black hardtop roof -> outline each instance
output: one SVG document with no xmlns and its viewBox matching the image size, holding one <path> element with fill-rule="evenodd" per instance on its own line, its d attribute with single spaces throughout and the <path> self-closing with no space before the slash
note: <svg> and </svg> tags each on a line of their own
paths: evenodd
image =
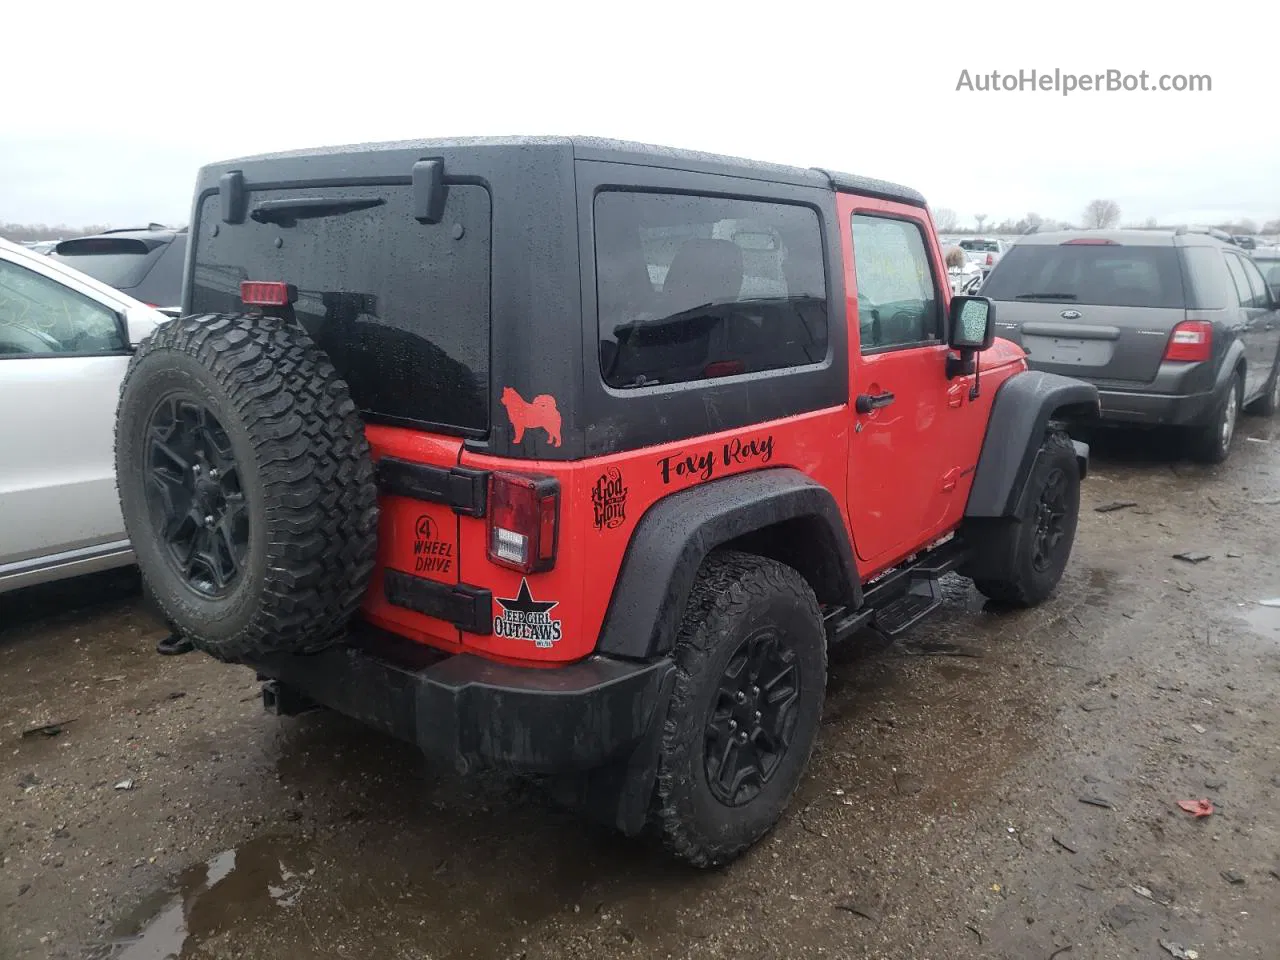
<svg viewBox="0 0 1280 960">
<path fill-rule="evenodd" d="M 440 138 L 326 146 L 243 157 L 210 164 L 202 169 L 202 179 L 208 180 L 225 171 L 257 165 L 322 158 L 342 158 L 353 161 L 365 156 L 451 149 L 497 150 L 519 148 L 569 148 L 576 159 L 633 164 L 817 187 L 872 196 L 924 207 L 925 198 L 913 189 L 891 182 L 818 168 L 804 168 L 696 151 L 665 147 L 635 142 L 583 136 L 514 136 L 499 137 Z"/>
</svg>

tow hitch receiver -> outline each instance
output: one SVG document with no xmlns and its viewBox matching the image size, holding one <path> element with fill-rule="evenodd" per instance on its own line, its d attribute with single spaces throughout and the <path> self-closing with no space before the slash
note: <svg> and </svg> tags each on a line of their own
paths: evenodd
<svg viewBox="0 0 1280 960">
<path fill-rule="evenodd" d="M 267 713 L 277 716 L 296 716 L 319 708 L 318 704 L 304 695 L 277 680 L 268 680 L 262 684 L 262 693 L 264 709 Z"/>
</svg>

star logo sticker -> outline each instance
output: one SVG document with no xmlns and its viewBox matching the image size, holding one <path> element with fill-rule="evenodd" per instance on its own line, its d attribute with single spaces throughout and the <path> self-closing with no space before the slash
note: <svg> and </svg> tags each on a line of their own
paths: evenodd
<svg viewBox="0 0 1280 960">
<path fill-rule="evenodd" d="M 558 601 L 538 601 L 534 600 L 529 589 L 526 578 L 522 578 L 521 586 L 516 598 L 506 599 L 499 597 L 495 598 L 505 611 L 526 614 L 533 614 L 546 613 L 558 605 Z"/>
</svg>

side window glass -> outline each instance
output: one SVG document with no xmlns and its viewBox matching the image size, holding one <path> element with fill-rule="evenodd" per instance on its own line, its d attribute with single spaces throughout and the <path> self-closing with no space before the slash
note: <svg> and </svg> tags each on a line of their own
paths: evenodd
<svg viewBox="0 0 1280 960">
<path fill-rule="evenodd" d="M 921 228 L 916 222 L 855 213 L 852 218 L 852 227 L 861 347 L 863 353 L 939 342 L 941 338 L 941 307 Z"/>
<path fill-rule="evenodd" d="M 595 242 L 601 373 L 606 384 L 619 390 L 807 366 L 823 362 L 828 354 L 828 323 L 821 226 L 815 210 L 797 205 L 721 197 L 640 192 L 603 191 L 594 200 Z"/>
<path fill-rule="evenodd" d="M 1257 308 L 1266 308 L 1269 301 L 1266 284 L 1256 264 L 1251 259 L 1241 258 L 1241 263 L 1252 292 L 1252 305 Z"/>
<path fill-rule="evenodd" d="M 1225 259 L 1237 293 L 1238 304 L 1243 307 L 1251 307 L 1253 295 L 1240 258 L 1232 254 L 1224 254 Z"/>
<path fill-rule="evenodd" d="M 124 344 L 116 315 L 105 307 L 47 277 L 7 261 L 0 261 L 0 356 L 85 354 L 124 350 Z"/>
</svg>

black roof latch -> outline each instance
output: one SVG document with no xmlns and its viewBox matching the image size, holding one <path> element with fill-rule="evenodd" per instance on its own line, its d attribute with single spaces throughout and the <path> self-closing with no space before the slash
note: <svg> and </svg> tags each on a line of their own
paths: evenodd
<svg viewBox="0 0 1280 960">
<path fill-rule="evenodd" d="M 419 160 L 414 163 L 412 170 L 413 200 L 414 218 L 424 223 L 439 223 L 443 216 L 446 197 L 446 190 L 444 182 L 444 165 L 441 159 Z"/>
<path fill-rule="evenodd" d="M 247 202 L 247 193 L 243 174 L 239 171 L 232 171 L 219 176 L 219 191 L 221 211 L 221 219 L 227 223 L 243 223 L 245 217 Z"/>
</svg>

